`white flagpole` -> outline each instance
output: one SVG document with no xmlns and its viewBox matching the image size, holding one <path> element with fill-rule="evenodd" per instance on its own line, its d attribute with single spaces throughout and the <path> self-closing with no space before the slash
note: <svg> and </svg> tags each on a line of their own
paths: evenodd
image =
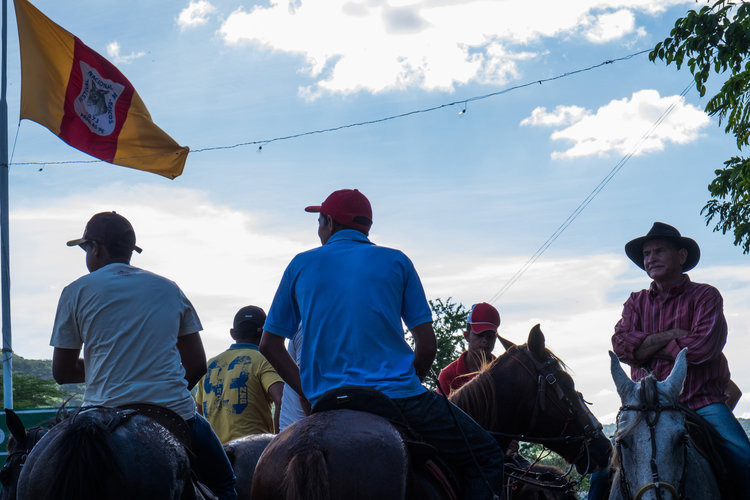
<svg viewBox="0 0 750 500">
<path fill-rule="evenodd" d="M 0 275 L 0 288 L 2 307 L 2 353 L 4 404 L 4 408 L 13 408 L 12 371 L 12 353 L 10 307 L 10 277 L 9 262 L 10 258 L 8 201 L 9 195 L 8 133 L 7 82 L 7 0 L 2 0 L 2 64 L 0 88 Z"/>
</svg>

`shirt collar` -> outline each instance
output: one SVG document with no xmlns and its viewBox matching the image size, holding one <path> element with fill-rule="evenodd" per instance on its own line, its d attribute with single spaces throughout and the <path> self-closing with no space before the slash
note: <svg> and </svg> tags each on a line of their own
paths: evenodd
<svg viewBox="0 0 750 500">
<path fill-rule="evenodd" d="M 371 243 L 368 238 L 365 234 L 359 231 L 352 229 L 344 229 L 338 231 L 329 237 L 328 242 L 327 240 L 326 245 L 339 241 L 348 240 L 363 243 Z"/>
<path fill-rule="evenodd" d="M 238 342 L 233 344 L 232 344 L 229 349 L 231 350 L 240 349 L 248 349 L 259 350 L 259 348 L 256 344 L 250 343 L 242 343 Z"/>
<path fill-rule="evenodd" d="M 688 287 L 691 282 L 690 277 L 686 274 L 682 274 L 682 281 L 678 284 L 670 289 L 666 293 L 666 297 L 672 297 L 677 296 L 684 292 Z M 652 282 L 649 288 L 649 294 L 653 297 L 658 296 L 658 289 L 655 281 Z"/>
</svg>

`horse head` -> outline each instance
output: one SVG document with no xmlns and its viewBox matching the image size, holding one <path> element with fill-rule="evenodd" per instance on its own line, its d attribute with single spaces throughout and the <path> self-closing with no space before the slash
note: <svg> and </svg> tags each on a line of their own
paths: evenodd
<svg viewBox="0 0 750 500">
<path fill-rule="evenodd" d="M 670 375 L 663 381 L 658 381 L 652 373 L 638 382 L 634 382 L 627 376 L 614 353 L 610 352 L 612 376 L 622 403 L 617 419 L 617 427 L 612 465 L 616 472 L 614 488 L 620 488 L 623 498 L 630 498 L 634 495 L 639 498 L 665 498 L 665 492 L 669 491 L 674 499 L 683 497 L 686 478 L 688 450 L 688 439 L 685 411 L 679 404 L 679 398 L 687 371 L 686 348 L 677 357 Z M 662 497 L 656 495 L 660 490 Z"/>
<path fill-rule="evenodd" d="M 560 359 L 546 348 L 544 335 L 538 323 L 531 329 L 526 345 L 516 345 L 509 341 L 503 342 L 506 352 L 495 360 L 489 367 L 451 396 L 451 400 L 486 428 L 506 438 L 542 443 L 576 466 L 577 470 L 582 473 L 590 472 L 606 467 L 611 447 L 610 442 L 603 433 L 601 425 L 592 414 Z"/>
<path fill-rule="evenodd" d="M 27 431 L 17 414 L 12 409 L 5 409 L 6 419 L 6 423 L 11 435 L 8 441 L 7 448 L 8 455 L 5 464 L 0 471 L 0 484 L 2 484 L 2 490 L 0 490 L 0 499 L 5 500 L 14 500 L 16 497 L 16 492 L 19 478 L 24 464 L 29 453 L 39 440 L 46 434 L 49 429 L 40 426 L 32 428 Z"/>
</svg>

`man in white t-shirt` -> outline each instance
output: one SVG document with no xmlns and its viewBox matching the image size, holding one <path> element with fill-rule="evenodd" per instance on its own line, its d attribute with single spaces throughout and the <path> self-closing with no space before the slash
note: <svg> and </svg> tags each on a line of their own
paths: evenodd
<svg viewBox="0 0 750 500">
<path fill-rule="evenodd" d="M 130 259 L 133 251 L 142 252 L 136 243 L 134 230 L 127 219 L 114 212 L 103 212 L 93 216 L 87 224 L 82 238 L 67 242 L 67 246 L 80 246 L 86 253 L 86 264 L 90 273 L 77 279 L 63 290 L 59 301 L 50 345 L 54 347 L 53 360 L 53 376 L 58 383 L 86 383 L 83 406 L 103 405 L 113 407 L 136 403 L 150 403 L 168 408 L 182 417 L 191 431 L 193 451 L 196 455 L 193 466 L 199 478 L 222 500 L 236 498 L 234 487 L 235 476 L 221 444 L 206 420 L 196 413 L 195 404 L 189 391 L 206 371 L 206 358 L 199 332 L 202 326 L 192 305 L 175 283 L 153 273 L 131 266 Z M 83 347 L 84 357 L 78 357 Z"/>
</svg>

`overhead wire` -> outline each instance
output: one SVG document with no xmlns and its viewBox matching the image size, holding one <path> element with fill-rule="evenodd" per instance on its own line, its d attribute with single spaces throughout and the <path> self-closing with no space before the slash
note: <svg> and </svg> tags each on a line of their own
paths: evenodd
<svg viewBox="0 0 750 500">
<path fill-rule="evenodd" d="M 646 49 L 617 58 L 606 60 L 596 64 L 570 71 L 548 78 L 538 79 L 486 94 L 475 96 L 438 105 L 374 119 L 341 125 L 333 127 L 313 130 L 265 139 L 254 140 L 228 145 L 206 147 L 190 150 L 191 154 L 233 149 L 249 146 L 258 146 L 259 150 L 270 143 L 289 140 L 307 136 L 334 132 L 346 129 L 365 126 L 400 119 L 419 114 L 427 113 L 462 104 L 464 113 L 469 102 L 474 102 L 506 94 L 516 90 L 553 81 L 589 71 L 621 61 L 627 60 L 646 53 L 651 49 Z M 95 159 L 91 160 L 75 160 L 14 162 L 9 165 L 20 166 L 40 165 L 44 167 L 54 165 L 103 163 L 107 163 L 102 160 Z M 134 159 L 139 157 L 124 157 L 119 159 Z M 166 152 L 165 156 L 175 154 Z"/>
<path fill-rule="evenodd" d="M 679 100 L 675 100 L 654 122 L 650 128 L 645 132 L 631 150 L 618 161 L 609 172 L 599 183 L 570 214 L 540 247 L 536 251 L 508 280 L 487 302 L 494 303 L 502 297 L 520 278 L 541 256 L 552 244 L 583 211 L 614 177 L 649 138 L 675 108 Z M 680 93 L 680 97 L 685 97 L 695 83 L 692 79 L 690 84 Z"/>
</svg>

